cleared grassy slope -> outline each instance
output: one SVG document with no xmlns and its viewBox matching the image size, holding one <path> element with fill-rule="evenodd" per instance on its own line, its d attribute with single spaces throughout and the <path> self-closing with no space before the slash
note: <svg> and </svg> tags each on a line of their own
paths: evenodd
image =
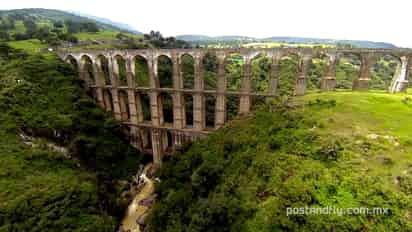
<svg viewBox="0 0 412 232">
<path fill-rule="evenodd" d="M 393 177 L 407 173 L 412 163 L 412 95 L 400 94 L 373 93 L 353 92 L 340 92 L 338 93 L 330 93 L 309 95 L 303 98 L 304 101 L 313 101 L 317 99 L 332 100 L 337 102 L 336 107 L 319 110 L 311 110 L 310 112 L 313 119 L 318 121 L 325 126 L 316 130 L 321 134 L 332 135 L 338 137 L 342 137 L 355 144 L 370 143 L 377 146 L 375 151 L 369 152 L 368 156 L 354 153 L 354 158 L 359 161 L 359 168 L 367 170 L 365 174 L 372 172 L 377 175 L 383 175 L 387 176 L 386 182 L 389 186 L 394 184 Z M 389 166 L 384 164 L 384 159 L 392 163 Z"/>
<path fill-rule="evenodd" d="M 6 43 L 11 47 L 16 49 L 20 49 L 30 53 L 40 52 L 43 49 L 47 48 L 47 45 L 43 43 L 37 39 L 29 39 L 31 40 L 13 41 Z"/>
</svg>

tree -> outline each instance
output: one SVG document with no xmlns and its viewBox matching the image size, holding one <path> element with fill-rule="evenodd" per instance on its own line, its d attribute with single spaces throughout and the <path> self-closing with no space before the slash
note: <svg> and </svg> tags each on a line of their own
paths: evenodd
<svg viewBox="0 0 412 232">
<path fill-rule="evenodd" d="M 26 35 L 31 38 L 32 37 L 33 37 L 37 30 L 37 26 L 34 20 L 30 19 L 25 19 L 23 22 L 24 25 L 26 29 Z"/>
<path fill-rule="evenodd" d="M 92 22 L 83 22 L 81 27 L 82 29 L 82 31 L 89 32 L 90 32 L 94 33 L 99 31 L 99 29 L 96 23 Z"/>
<path fill-rule="evenodd" d="M 3 17 L 2 19 L 1 17 L 0 24 L 0 30 L 11 30 L 15 28 L 15 23 L 14 19 L 13 19 L 9 17 Z"/>
<path fill-rule="evenodd" d="M 0 31 L 0 40 L 6 41 L 10 39 L 10 37 L 8 33 L 4 31 Z"/>
<path fill-rule="evenodd" d="M 50 36 L 51 38 L 51 34 L 48 28 L 46 27 L 43 27 L 39 28 L 36 32 L 35 37 L 40 40 L 43 41 L 45 41 L 49 39 Z"/>
<path fill-rule="evenodd" d="M 14 38 L 16 41 L 29 39 L 29 37 L 25 34 L 20 33 L 16 33 L 15 35 L 14 33 Z"/>
<path fill-rule="evenodd" d="M 57 28 L 63 28 L 64 26 L 63 22 L 61 21 L 55 21 L 53 24 L 54 27 Z"/>
<path fill-rule="evenodd" d="M 58 38 L 61 40 L 66 41 L 73 43 L 78 43 L 78 38 L 71 34 L 65 33 L 63 34 L 58 34 Z"/>
<path fill-rule="evenodd" d="M 67 20 L 66 19 L 65 24 L 67 28 L 68 33 L 71 34 L 75 33 L 80 32 L 81 29 L 79 24 L 75 22 L 72 20 Z"/>
</svg>

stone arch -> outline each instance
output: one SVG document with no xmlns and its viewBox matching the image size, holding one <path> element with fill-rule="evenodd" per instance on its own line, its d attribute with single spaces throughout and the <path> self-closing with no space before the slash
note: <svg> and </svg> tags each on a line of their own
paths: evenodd
<svg viewBox="0 0 412 232">
<path fill-rule="evenodd" d="M 195 79 L 194 74 L 195 76 L 195 61 L 192 55 L 185 53 L 180 58 L 181 71 L 183 86 L 184 89 L 194 89 L 194 85 Z"/>
<path fill-rule="evenodd" d="M 184 94 L 184 100 L 185 116 L 184 114 L 185 120 L 184 122 L 187 128 L 193 128 L 194 122 L 193 110 L 194 108 L 193 95 L 189 94 Z"/>
<path fill-rule="evenodd" d="M 119 86 L 128 86 L 127 77 L 126 60 L 123 56 L 119 55 L 115 55 L 114 57 L 113 68 L 114 73 L 116 77 L 116 81 L 117 81 Z"/>
<path fill-rule="evenodd" d="M 338 59 L 336 69 L 336 87 L 334 87 L 338 90 L 352 90 L 354 81 L 358 78 L 360 73 L 361 59 L 360 54 L 356 53 L 352 53 L 348 52 L 350 53 L 342 53 L 338 55 Z"/>
<path fill-rule="evenodd" d="M 146 58 L 140 55 L 136 55 L 133 60 L 134 68 L 134 74 L 135 82 L 138 87 L 150 87 L 150 79 L 149 68 L 148 63 Z"/>
<path fill-rule="evenodd" d="M 319 52 L 314 54 L 309 65 L 309 68 L 307 76 L 307 88 L 309 91 L 312 90 L 320 90 L 322 85 L 322 81 L 326 74 L 329 66 L 329 62 L 330 58 L 328 54 L 321 52 Z"/>
<path fill-rule="evenodd" d="M 130 113 L 129 104 L 128 95 L 126 91 L 124 90 L 119 90 L 118 94 L 119 98 L 120 111 L 121 115 L 121 120 L 124 121 L 130 121 Z"/>
<path fill-rule="evenodd" d="M 161 55 L 157 57 L 157 76 L 160 88 L 173 88 L 173 62 L 171 58 L 169 56 L 165 55 Z"/>
<path fill-rule="evenodd" d="M 80 66 L 81 72 L 81 78 L 89 85 L 95 85 L 96 83 L 96 79 L 94 71 L 93 63 L 93 59 L 91 57 L 87 55 L 83 55 L 80 59 L 81 67 Z"/>
<path fill-rule="evenodd" d="M 244 58 L 241 54 L 237 53 L 231 53 L 226 57 L 225 62 L 225 72 L 226 76 L 227 88 L 230 91 L 238 91 L 242 88 L 243 68 L 245 63 L 245 59 Z"/>
<path fill-rule="evenodd" d="M 76 59 L 73 55 L 70 54 L 66 56 L 64 60 L 64 61 L 72 66 L 77 73 L 79 71 L 79 67 L 78 63 Z"/>
<path fill-rule="evenodd" d="M 107 57 L 103 55 L 98 55 L 96 59 L 96 62 L 100 70 L 100 72 L 102 76 L 100 77 L 103 82 L 104 80 L 104 85 L 112 85 L 111 81 L 110 72 L 109 61 Z"/>
<path fill-rule="evenodd" d="M 401 71 L 401 58 L 393 54 L 382 54 L 370 68 L 371 78 L 369 85 L 369 89 L 382 90 L 388 90 L 395 75 L 399 75 Z"/>
<path fill-rule="evenodd" d="M 279 62 L 278 94 L 283 95 L 289 95 L 287 96 L 293 95 L 299 70 L 300 61 L 300 57 L 298 53 L 292 52 L 288 52 L 286 53 L 281 55 Z"/>
<path fill-rule="evenodd" d="M 270 69 L 272 61 L 270 57 L 265 54 L 261 53 L 260 53 L 256 55 L 251 59 L 251 90 L 254 92 L 264 93 L 269 91 Z"/>
<path fill-rule="evenodd" d="M 168 93 L 163 92 L 159 94 L 159 100 L 161 108 L 161 112 L 162 116 L 161 121 L 163 123 L 173 123 L 174 118 L 173 109 L 173 100 L 172 96 Z"/>
<path fill-rule="evenodd" d="M 204 56 L 202 60 L 203 72 L 204 85 L 206 90 L 213 90 L 217 89 L 218 77 L 218 69 L 219 63 L 218 59 L 216 55 L 208 52 Z"/>
</svg>

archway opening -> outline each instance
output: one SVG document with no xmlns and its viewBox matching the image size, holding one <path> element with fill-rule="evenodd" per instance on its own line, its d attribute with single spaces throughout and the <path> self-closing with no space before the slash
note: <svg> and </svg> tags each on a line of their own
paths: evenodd
<svg viewBox="0 0 412 232">
<path fill-rule="evenodd" d="M 151 150 L 152 148 L 152 141 L 151 130 L 149 129 L 141 129 L 141 136 L 140 136 L 142 140 L 142 145 L 143 149 Z"/>
<path fill-rule="evenodd" d="M 189 94 L 185 94 L 184 97 L 185 116 L 185 123 L 186 127 L 192 128 L 193 126 L 193 96 Z"/>
<path fill-rule="evenodd" d="M 95 81 L 96 79 L 94 75 L 93 67 L 93 63 L 91 58 L 85 55 L 81 58 L 81 60 L 83 71 L 83 78 L 85 82 L 89 85 L 95 85 L 96 82 Z"/>
<path fill-rule="evenodd" d="M 162 109 L 163 117 L 163 123 L 173 123 L 173 99 L 171 95 L 163 92 L 159 95 L 161 100 Z"/>
<path fill-rule="evenodd" d="M 136 97 L 140 97 L 141 106 L 142 106 L 143 121 L 151 121 L 151 110 L 150 101 L 150 97 L 149 95 L 144 93 L 139 93 L 141 94 L 137 94 Z"/>
<path fill-rule="evenodd" d="M 118 77 L 118 82 L 119 86 L 127 86 L 127 80 L 126 67 L 126 63 L 125 59 L 121 56 L 120 55 L 116 55 L 115 58 L 115 63 L 117 66 L 115 70 L 116 73 Z"/>
<path fill-rule="evenodd" d="M 122 121 L 129 121 L 130 119 L 130 112 L 129 105 L 128 96 L 127 92 L 123 90 L 119 90 L 119 102 L 120 106 L 121 116 Z"/>
<path fill-rule="evenodd" d="M 243 73 L 243 68 L 245 63 L 243 58 L 241 55 L 237 54 L 230 54 L 226 59 L 225 71 L 227 79 L 227 89 L 233 91 L 238 91 L 241 89 Z"/>
<path fill-rule="evenodd" d="M 160 55 L 158 58 L 158 62 L 157 71 L 159 84 L 160 88 L 173 88 L 173 65 L 172 60 L 168 57 L 164 55 Z"/>
<path fill-rule="evenodd" d="M 80 70 L 77 68 L 79 68 L 78 64 L 76 60 L 73 56 L 69 55 L 68 55 L 65 60 L 66 62 L 72 66 L 76 73 Z"/>
<path fill-rule="evenodd" d="M 216 55 L 210 54 L 211 53 L 206 53 L 202 61 L 204 70 L 203 75 L 205 87 L 206 90 L 213 90 L 217 89 L 218 67 L 219 63 L 217 58 Z"/>
<path fill-rule="evenodd" d="M 361 62 L 359 55 L 356 54 L 346 53 L 339 58 L 336 69 L 336 86 L 335 88 L 339 90 L 352 90 L 354 80 L 358 78 L 360 72 L 360 68 Z"/>
<path fill-rule="evenodd" d="M 172 152 L 173 150 L 173 136 L 171 132 L 172 131 L 167 130 L 166 133 L 166 138 L 167 146 L 166 151 L 168 152 Z"/>
<path fill-rule="evenodd" d="M 251 62 L 252 68 L 251 87 L 253 92 L 264 93 L 268 91 L 269 89 L 270 67 L 271 65 L 271 60 L 268 56 L 261 54 L 260 54 L 253 58 Z"/>
<path fill-rule="evenodd" d="M 140 56 L 136 56 L 134 60 L 134 62 L 135 82 L 138 87 L 149 87 L 150 85 L 150 81 L 149 70 L 147 61 L 144 57 Z"/>
<path fill-rule="evenodd" d="M 185 54 L 181 56 L 181 72 L 183 80 L 183 88 L 186 89 L 194 89 L 194 60 L 192 56 L 188 54 Z"/>
<path fill-rule="evenodd" d="M 240 97 L 237 95 L 227 95 L 226 98 L 226 118 L 227 120 L 231 120 L 235 118 L 239 113 Z"/>
<path fill-rule="evenodd" d="M 325 77 L 327 71 L 328 65 L 328 61 L 329 57 L 325 54 L 319 54 L 314 57 L 310 63 L 307 80 L 307 90 L 311 90 L 313 91 L 320 90 L 321 88 L 322 79 Z"/>
<path fill-rule="evenodd" d="M 206 127 L 209 128 L 214 128 L 215 126 L 215 122 L 216 104 L 216 96 L 208 94 L 206 95 L 205 96 L 205 104 L 206 123 Z"/>
<path fill-rule="evenodd" d="M 293 95 L 295 89 L 299 66 L 299 56 L 296 54 L 289 54 L 282 57 L 279 62 L 280 69 L 279 72 L 279 80 L 278 91 L 280 95 L 285 96 L 289 96 Z"/>
<path fill-rule="evenodd" d="M 105 85 L 112 85 L 110 77 L 109 68 L 109 64 L 108 60 L 105 56 L 101 55 L 99 55 L 97 59 L 98 59 L 98 63 L 100 64 L 101 73 L 102 77 L 101 77 L 104 82 Z"/>
<path fill-rule="evenodd" d="M 369 89 L 380 90 L 388 90 L 394 76 L 399 74 L 401 70 L 401 63 L 400 58 L 397 57 L 392 55 L 387 54 L 379 58 L 375 64 L 371 67 L 371 79 L 369 85 Z"/>
<path fill-rule="evenodd" d="M 262 96 L 252 96 L 251 99 L 251 107 L 252 111 L 256 110 L 261 106 L 266 103 L 268 99 L 266 98 L 268 97 Z"/>
</svg>

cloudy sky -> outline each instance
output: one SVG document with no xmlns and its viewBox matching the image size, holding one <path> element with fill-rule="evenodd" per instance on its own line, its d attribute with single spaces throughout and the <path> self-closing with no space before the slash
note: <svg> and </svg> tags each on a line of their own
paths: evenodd
<svg viewBox="0 0 412 232">
<path fill-rule="evenodd" d="M 48 8 L 66 10 L 72 10 L 107 18 L 116 21 L 126 23 L 143 32 L 158 30 L 165 35 L 196 34 L 215 35 L 240 35 L 258 37 L 281 36 L 291 36 L 345 39 L 355 39 L 390 42 L 403 47 L 412 47 L 412 19 L 411 15 L 412 1 L 404 0 L 276 0 L 209 0 L 205 1 L 187 0 L 71 0 L 1 0 L 0 9 L 31 8 Z"/>
</svg>

